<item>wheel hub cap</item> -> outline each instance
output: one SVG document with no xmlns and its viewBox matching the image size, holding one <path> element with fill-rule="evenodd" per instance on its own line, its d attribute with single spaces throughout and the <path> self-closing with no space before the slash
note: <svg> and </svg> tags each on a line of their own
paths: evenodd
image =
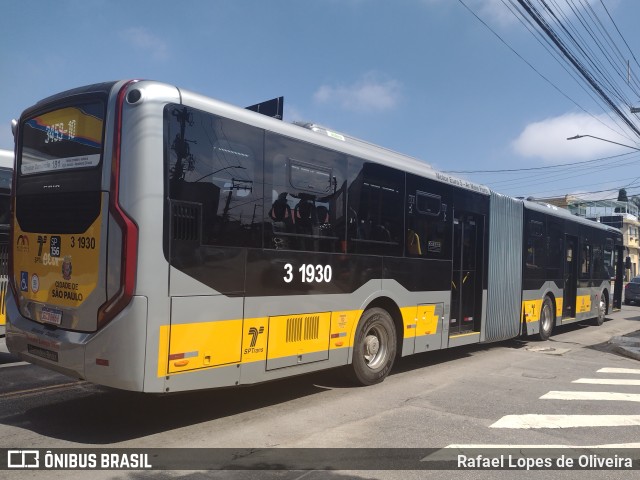
<svg viewBox="0 0 640 480">
<path fill-rule="evenodd" d="M 380 345 L 379 340 L 376 336 L 369 335 L 371 336 L 367 336 L 365 343 L 366 347 L 366 356 L 371 358 L 376 356 L 375 355 L 378 353 Z"/>
</svg>

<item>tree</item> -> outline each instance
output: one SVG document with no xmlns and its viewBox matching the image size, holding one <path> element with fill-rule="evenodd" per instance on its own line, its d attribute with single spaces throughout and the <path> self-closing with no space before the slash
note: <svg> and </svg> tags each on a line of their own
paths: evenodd
<svg viewBox="0 0 640 480">
<path fill-rule="evenodd" d="M 617 201 L 622 202 L 626 202 L 630 201 L 628 199 L 626 190 L 623 188 L 619 190 L 618 197 Z"/>
</svg>

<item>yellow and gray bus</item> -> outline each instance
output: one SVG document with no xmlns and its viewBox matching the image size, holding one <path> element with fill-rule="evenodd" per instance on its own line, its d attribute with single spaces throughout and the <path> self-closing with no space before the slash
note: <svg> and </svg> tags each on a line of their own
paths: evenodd
<svg viewBox="0 0 640 480">
<path fill-rule="evenodd" d="M 13 166 L 13 151 L 0 149 L 0 337 L 5 335 L 6 313 L 6 295 L 8 284 L 8 258 L 9 236 L 10 200 L 10 196 Z"/>
<path fill-rule="evenodd" d="M 250 384 L 341 366 L 359 385 L 377 384 L 389 374 L 396 357 L 464 345 L 494 342 L 526 334 L 547 339 L 559 325 L 587 320 L 601 325 L 607 312 L 620 303 L 621 279 L 610 282 L 623 251 L 620 230 L 573 216 L 552 206 L 502 196 L 483 186 L 436 171 L 426 163 L 313 124 L 292 124 L 169 85 L 150 81 L 121 81 L 82 87 L 49 97 L 24 111 L 17 125 L 15 171 L 6 340 L 9 350 L 22 359 L 77 378 L 117 388 L 145 392 L 170 392 Z"/>
</svg>

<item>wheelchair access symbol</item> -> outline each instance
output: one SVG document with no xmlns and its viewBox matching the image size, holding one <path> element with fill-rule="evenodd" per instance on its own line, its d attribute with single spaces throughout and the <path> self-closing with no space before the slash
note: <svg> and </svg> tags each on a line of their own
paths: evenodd
<svg viewBox="0 0 640 480">
<path fill-rule="evenodd" d="M 24 271 L 20 271 L 20 290 L 23 292 L 28 292 L 29 289 L 28 272 Z"/>
</svg>

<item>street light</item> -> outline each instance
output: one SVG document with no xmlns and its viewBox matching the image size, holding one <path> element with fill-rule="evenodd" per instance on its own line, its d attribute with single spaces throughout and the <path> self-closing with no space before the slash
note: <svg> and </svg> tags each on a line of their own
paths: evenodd
<svg viewBox="0 0 640 480">
<path fill-rule="evenodd" d="M 567 140 L 573 140 L 588 137 L 615 144 L 629 148 L 640 151 L 640 148 L 635 147 L 617 142 L 598 137 L 590 135 L 576 135 L 572 137 L 568 137 Z"/>
</svg>

